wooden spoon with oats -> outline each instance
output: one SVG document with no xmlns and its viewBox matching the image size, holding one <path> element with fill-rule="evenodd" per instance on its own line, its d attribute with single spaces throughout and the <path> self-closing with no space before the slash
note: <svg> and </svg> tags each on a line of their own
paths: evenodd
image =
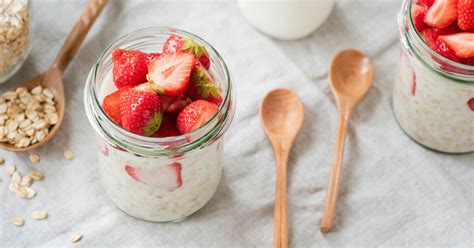
<svg viewBox="0 0 474 248">
<path fill-rule="evenodd" d="M 108 2 L 108 0 L 90 0 L 73 28 L 67 37 L 53 64 L 44 72 L 36 76 L 32 79 L 21 84 L 21 87 L 26 87 L 29 91 L 39 85 L 50 90 L 54 96 L 58 117 L 58 119 L 55 125 L 51 127 L 48 134 L 40 141 L 32 145 L 25 147 L 17 147 L 7 142 L 0 142 L 0 148 L 11 151 L 18 152 L 22 152 L 34 149 L 48 142 L 55 135 L 63 120 L 65 108 L 65 97 L 62 79 L 63 73 L 77 51 L 94 22 Z"/>
</svg>

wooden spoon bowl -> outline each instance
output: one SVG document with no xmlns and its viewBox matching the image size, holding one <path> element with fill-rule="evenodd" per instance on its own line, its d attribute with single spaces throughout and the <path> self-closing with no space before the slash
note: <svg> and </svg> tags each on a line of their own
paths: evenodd
<svg viewBox="0 0 474 248">
<path fill-rule="evenodd" d="M 20 87 L 25 87 L 30 90 L 39 85 L 40 85 L 44 88 L 50 89 L 54 95 L 58 117 L 58 121 L 49 131 L 48 135 L 39 142 L 29 146 L 20 148 L 6 142 L 0 142 L 0 148 L 3 149 L 15 152 L 25 152 L 39 147 L 45 144 L 52 139 L 61 125 L 64 118 L 65 106 L 65 96 L 62 78 L 63 73 L 77 51 L 91 27 L 102 10 L 108 2 L 108 0 L 90 0 L 86 8 L 73 28 L 66 39 L 54 62 L 48 70 L 21 84 Z"/>
</svg>

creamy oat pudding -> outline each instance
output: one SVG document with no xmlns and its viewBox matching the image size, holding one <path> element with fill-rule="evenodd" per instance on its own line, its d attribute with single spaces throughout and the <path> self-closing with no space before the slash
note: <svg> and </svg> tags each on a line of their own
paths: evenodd
<svg viewBox="0 0 474 248">
<path fill-rule="evenodd" d="M 222 135 L 226 130 L 233 116 L 232 83 L 225 65 L 214 49 L 198 37 L 185 32 L 158 28 L 138 31 L 124 37 L 112 45 L 104 54 L 89 76 L 85 94 L 86 111 L 91 122 L 98 134 L 99 159 L 100 173 L 105 190 L 114 203 L 126 213 L 144 220 L 163 222 L 180 220 L 192 214 L 204 206 L 214 194 L 220 181 L 222 170 Z"/>
<path fill-rule="evenodd" d="M 409 136 L 421 144 L 434 150 L 451 153 L 462 153 L 474 151 L 474 0 L 406 0 L 399 16 L 399 23 L 402 47 L 400 69 L 394 88 L 393 97 L 393 107 L 396 118 L 400 125 Z"/>
</svg>

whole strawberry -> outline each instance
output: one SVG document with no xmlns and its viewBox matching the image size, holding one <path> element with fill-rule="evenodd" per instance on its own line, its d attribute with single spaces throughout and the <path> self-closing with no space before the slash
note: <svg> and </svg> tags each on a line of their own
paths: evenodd
<svg viewBox="0 0 474 248">
<path fill-rule="evenodd" d="M 121 88 L 125 86 L 134 86 L 146 82 L 146 75 L 148 70 L 147 65 L 151 60 L 160 56 L 160 54 L 156 53 L 147 54 L 143 52 L 136 50 L 131 50 L 117 49 L 112 53 L 113 71 L 113 80 L 117 88 Z"/>
<path fill-rule="evenodd" d="M 181 53 L 188 52 L 194 54 L 197 59 L 201 62 L 206 69 L 209 69 L 210 65 L 210 61 L 208 52 L 205 47 L 197 43 L 191 38 L 185 38 L 174 35 L 171 35 L 164 44 L 163 49 L 163 53 L 168 54 Z"/>
<path fill-rule="evenodd" d="M 212 103 L 208 102 L 204 100 L 198 100 L 193 102 L 186 107 L 181 111 L 177 117 L 176 122 L 177 127 L 179 131 L 183 134 L 188 133 L 200 127 L 206 123 L 215 115 L 218 110 L 218 106 Z"/>
<path fill-rule="evenodd" d="M 191 74 L 189 85 L 185 93 L 185 95 L 193 100 L 198 100 L 200 99 L 208 101 L 215 104 L 219 106 L 221 104 L 222 100 L 220 89 L 216 86 L 213 78 L 208 71 L 204 68 L 200 62 L 197 63 Z"/>
<path fill-rule="evenodd" d="M 128 89 L 120 95 L 120 110 L 122 123 L 122 127 L 127 130 L 134 133 L 146 136 L 150 136 L 158 130 L 161 124 L 163 115 L 162 114 L 162 104 L 158 95 L 149 85 L 148 83 L 145 83 Z"/>
<path fill-rule="evenodd" d="M 474 0 L 458 0 L 458 24 L 461 29 L 467 31 L 471 29 L 474 29 Z"/>
</svg>

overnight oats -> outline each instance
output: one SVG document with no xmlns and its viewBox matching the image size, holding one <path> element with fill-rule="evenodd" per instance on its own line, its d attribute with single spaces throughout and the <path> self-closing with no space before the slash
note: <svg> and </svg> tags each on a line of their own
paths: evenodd
<svg viewBox="0 0 474 248">
<path fill-rule="evenodd" d="M 396 119 L 404 131 L 413 139 L 424 146 L 438 151 L 450 153 L 465 153 L 474 151 L 474 1 L 454 0 L 406 0 L 403 5 L 399 17 L 400 38 L 402 43 L 400 69 L 393 89 L 393 108 Z"/>
<path fill-rule="evenodd" d="M 85 109 L 90 122 L 96 132 L 99 153 L 99 170 L 104 189 L 112 201 L 123 211 L 135 217 L 145 220 L 158 222 L 179 221 L 199 210 L 210 200 L 216 191 L 222 174 L 223 135 L 231 123 L 235 110 L 235 103 L 232 79 L 223 60 L 214 48 L 200 38 L 184 31 L 164 28 L 152 28 L 141 30 L 128 34 L 111 45 L 102 55 L 89 75 L 85 89 Z"/>
</svg>

